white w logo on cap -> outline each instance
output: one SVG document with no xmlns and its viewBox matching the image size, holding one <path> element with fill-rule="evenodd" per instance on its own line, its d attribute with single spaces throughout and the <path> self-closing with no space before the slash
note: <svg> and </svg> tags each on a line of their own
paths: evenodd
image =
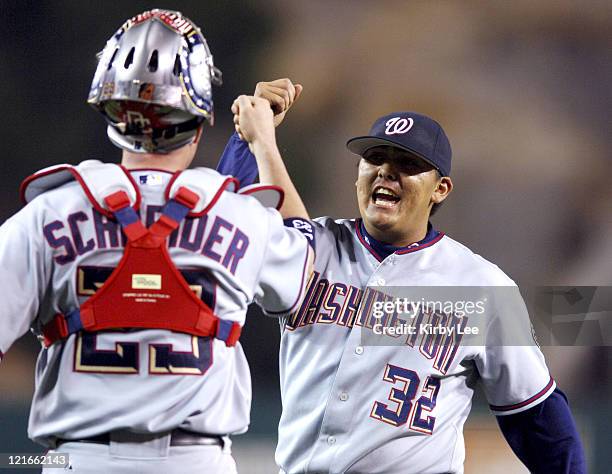
<svg viewBox="0 0 612 474">
<path fill-rule="evenodd" d="M 409 131 L 412 127 L 414 123 L 414 119 L 410 118 L 393 117 L 385 123 L 386 127 L 385 132 L 386 135 L 403 134 Z"/>
</svg>

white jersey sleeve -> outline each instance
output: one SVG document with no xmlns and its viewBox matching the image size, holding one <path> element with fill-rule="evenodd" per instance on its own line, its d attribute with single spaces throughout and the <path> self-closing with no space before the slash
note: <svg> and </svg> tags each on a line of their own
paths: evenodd
<svg viewBox="0 0 612 474">
<path fill-rule="evenodd" d="M 498 416 L 514 414 L 528 409 L 544 401 L 555 390 L 555 383 L 548 371 L 544 357 L 534 338 L 527 309 L 517 287 L 495 287 L 495 312 L 487 329 L 486 338 L 486 348 L 476 360 L 476 365 L 482 380 L 485 393 L 493 413 Z"/>
<path fill-rule="evenodd" d="M 2 290 L 3 300 L 0 306 L 0 359 L 8 350 L 15 340 L 25 334 L 36 318 L 43 294 L 49 278 L 49 268 L 45 265 L 50 259 L 45 257 L 46 249 L 41 239 L 35 238 L 39 233 L 38 229 L 33 229 L 34 222 L 27 222 L 32 215 L 32 209 L 27 208 L 5 222 L 0 228 L 0 286 Z"/>
<path fill-rule="evenodd" d="M 300 302 L 307 280 L 308 258 L 310 251 L 307 240 L 298 230 L 284 226 L 281 215 L 275 209 L 267 208 L 268 234 L 263 262 L 255 295 L 255 301 L 261 306 L 265 313 L 271 316 L 279 316 L 293 311 Z"/>
</svg>

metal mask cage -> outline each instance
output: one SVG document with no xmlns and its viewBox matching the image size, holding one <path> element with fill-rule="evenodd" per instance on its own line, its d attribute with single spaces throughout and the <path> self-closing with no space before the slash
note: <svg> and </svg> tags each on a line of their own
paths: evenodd
<svg viewBox="0 0 612 474">
<path fill-rule="evenodd" d="M 178 134 L 176 130 L 177 121 L 182 119 L 190 125 L 195 124 L 191 119 L 198 118 L 196 129 L 204 118 L 212 125 L 214 121 L 212 93 L 212 85 L 221 85 L 221 72 L 214 66 L 213 59 L 206 41 L 197 26 L 179 12 L 157 9 L 142 13 L 126 21 L 108 41 L 103 51 L 98 55 L 99 61 L 87 101 L 105 116 L 109 125 L 109 136 L 116 145 L 134 151 L 143 151 L 143 143 L 147 151 L 165 152 L 188 143 L 195 134 L 195 130 L 187 137 L 188 127 L 183 127 Z M 147 138 L 152 132 L 147 128 L 144 134 L 138 133 L 139 144 L 133 144 L 130 136 L 139 128 L 125 117 L 121 118 L 115 113 L 121 104 L 128 103 L 154 104 L 164 111 L 156 121 L 150 114 L 148 120 L 156 124 L 150 128 L 157 129 L 169 126 L 173 129 L 172 139 L 163 138 L 166 134 L 156 129 L 154 142 Z M 169 107 L 184 113 L 170 114 L 164 107 Z M 123 135 L 125 139 L 118 143 L 117 135 Z M 114 129 L 111 137 L 110 127 Z"/>
</svg>

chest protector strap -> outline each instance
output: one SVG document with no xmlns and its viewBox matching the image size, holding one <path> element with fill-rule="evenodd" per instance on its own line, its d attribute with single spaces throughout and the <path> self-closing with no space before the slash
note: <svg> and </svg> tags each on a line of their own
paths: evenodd
<svg viewBox="0 0 612 474">
<path fill-rule="evenodd" d="M 177 228 L 188 213 L 196 207 L 200 196 L 182 185 L 163 208 L 159 219 L 147 229 L 130 203 L 130 198 L 124 190 L 117 191 L 103 198 L 106 207 L 119 222 L 127 238 L 124 254 L 117 267 L 100 289 L 79 308 L 64 315 L 59 313 L 42 329 L 46 347 L 81 330 L 92 332 L 111 329 L 130 328 L 163 329 L 205 337 L 215 337 L 224 341 L 227 346 L 234 346 L 240 337 L 241 327 L 237 322 L 219 319 L 207 305 L 196 296 L 171 260 L 166 244 L 167 237 Z"/>
</svg>

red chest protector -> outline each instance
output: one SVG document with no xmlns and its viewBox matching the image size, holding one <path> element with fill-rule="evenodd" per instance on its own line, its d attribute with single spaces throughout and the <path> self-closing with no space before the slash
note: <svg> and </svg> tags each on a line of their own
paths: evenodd
<svg viewBox="0 0 612 474">
<path fill-rule="evenodd" d="M 176 183 L 180 173 L 175 174 L 166 191 L 167 202 L 161 211 L 161 217 L 147 229 L 136 212 L 140 202 L 139 191 L 126 170 L 118 166 L 93 162 L 85 162 L 78 166 L 62 165 L 41 171 L 26 180 L 22 186 L 22 197 L 27 201 L 48 189 L 76 178 L 97 210 L 118 221 L 127 238 L 123 256 L 118 265 L 100 289 L 77 309 L 56 316 L 43 327 L 44 344 L 48 346 L 81 330 L 93 332 L 111 329 L 134 328 L 163 329 L 205 337 L 215 337 L 224 341 L 227 346 L 234 346 L 240 337 L 241 326 L 236 322 L 218 318 L 210 307 L 197 297 L 171 260 L 166 243 L 169 236 L 187 215 L 204 216 L 216 202 L 225 189 L 235 184 L 235 179 L 223 177 L 210 170 L 203 169 L 195 182 L 202 183 L 207 177 L 218 186 L 203 203 L 202 194 Z M 259 198 L 277 204 L 282 195 L 276 188 L 264 187 L 257 190 L 247 189 L 245 194 L 261 193 Z M 108 186 L 109 177 L 117 182 L 116 186 Z"/>
</svg>

